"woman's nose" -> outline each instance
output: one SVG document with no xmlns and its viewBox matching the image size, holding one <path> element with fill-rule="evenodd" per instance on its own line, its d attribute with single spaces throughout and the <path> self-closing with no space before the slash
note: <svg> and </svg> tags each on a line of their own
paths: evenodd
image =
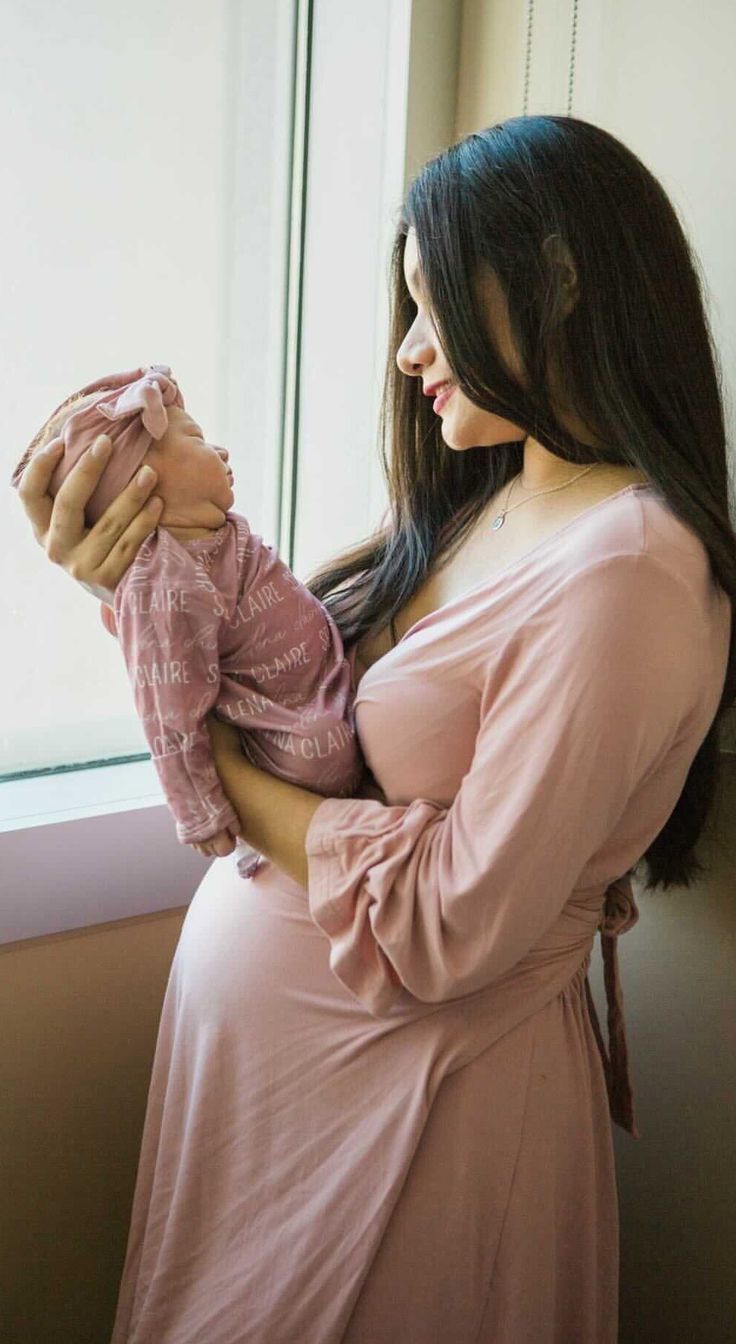
<svg viewBox="0 0 736 1344">
<path fill-rule="evenodd" d="M 407 337 L 399 348 L 396 357 L 397 364 L 402 373 L 411 376 L 420 376 L 423 367 L 429 367 L 436 359 L 436 351 L 429 339 L 415 336 L 411 340 Z"/>
</svg>

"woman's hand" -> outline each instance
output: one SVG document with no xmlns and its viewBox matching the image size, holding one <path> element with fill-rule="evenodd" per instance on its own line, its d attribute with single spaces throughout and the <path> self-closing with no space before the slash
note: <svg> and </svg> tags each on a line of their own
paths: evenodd
<svg viewBox="0 0 736 1344">
<path fill-rule="evenodd" d="M 102 623 L 108 633 L 117 638 L 117 627 L 114 609 L 105 603 L 102 603 L 100 607 L 100 615 Z"/>
<path fill-rule="evenodd" d="M 84 524 L 84 509 L 96 487 L 109 458 L 111 440 L 100 435 L 70 472 L 54 499 L 46 492 L 63 447 L 63 441 L 58 437 L 29 460 L 17 490 L 36 538 L 52 562 L 59 565 L 91 594 L 112 606 L 116 586 L 132 562 L 141 544 L 154 528 L 164 503 L 152 495 L 157 477 L 151 468 L 144 468 L 109 506 L 97 523 L 88 531 Z M 141 481 L 144 471 L 151 474 Z"/>
<path fill-rule="evenodd" d="M 224 857 L 232 853 L 236 845 L 236 838 L 230 829 L 226 828 L 218 832 L 207 841 L 199 842 L 191 842 L 191 847 L 203 856 L 210 857 Z"/>
</svg>

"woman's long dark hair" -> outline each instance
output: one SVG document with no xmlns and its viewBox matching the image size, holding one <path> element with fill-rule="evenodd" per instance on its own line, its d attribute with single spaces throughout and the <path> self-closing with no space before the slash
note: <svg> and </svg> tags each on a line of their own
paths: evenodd
<svg viewBox="0 0 736 1344">
<path fill-rule="evenodd" d="M 306 584 L 334 616 L 345 646 L 382 629 L 421 584 L 432 564 L 462 540 L 489 500 L 524 466 L 522 442 L 450 451 L 418 379 L 399 372 L 396 355 L 416 312 L 402 273 L 408 227 L 415 229 L 423 284 L 451 375 L 471 402 L 514 423 L 566 463 L 625 463 L 644 472 L 674 513 L 700 537 L 710 557 L 711 579 L 736 602 L 736 535 L 729 518 L 729 479 L 720 366 L 703 301 L 703 278 L 673 205 L 656 179 L 633 152 L 602 128 L 570 116 L 518 116 L 467 136 L 429 161 L 411 182 L 398 225 L 391 260 L 391 320 L 379 436 L 390 507 L 378 529 L 366 541 L 318 569 Z M 735 622 L 723 695 L 713 723 L 695 758 L 674 811 L 645 854 L 648 886 L 688 885 L 704 868 L 693 852 L 722 784 L 719 748 L 722 715 L 736 700 Z M 507 297 L 512 338 L 526 372 L 523 388 L 511 375 L 494 346 L 478 284 L 490 267 Z M 599 450 L 577 440 L 554 419 L 546 369 L 557 369 L 556 404 L 570 406 L 606 447 Z M 580 297 L 564 316 L 563 269 L 553 260 L 560 241 L 575 263 Z"/>
</svg>

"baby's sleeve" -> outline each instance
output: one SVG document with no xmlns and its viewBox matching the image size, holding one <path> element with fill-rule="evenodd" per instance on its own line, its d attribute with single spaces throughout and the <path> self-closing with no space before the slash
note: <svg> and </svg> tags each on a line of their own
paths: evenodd
<svg viewBox="0 0 736 1344">
<path fill-rule="evenodd" d="M 219 621 L 216 595 L 156 566 L 155 544 L 150 543 L 116 588 L 114 612 L 118 638 L 126 664 L 136 707 L 166 800 L 176 822 L 177 837 L 181 843 L 202 842 L 228 826 L 235 835 L 240 829 L 240 821 L 223 791 L 214 762 L 205 718 L 217 701 L 221 681 L 218 640 Z"/>
<path fill-rule="evenodd" d="M 472 762 L 449 808 L 421 796 L 407 805 L 387 805 L 377 800 L 328 798 L 315 810 L 307 831 L 308 897 L 312 918 L 330 939 L 329 966 L 347 989 L 377 1017 L 387 1013 L 404 988 L 420 1001 L 437 1002 L 461 997 L 484 988 L 519 962 L 556 921 L 589 861 L 611 835 L 638 785 L 666 754 L 699 692 L 697 609 L 688 586 L 645 553 L 610 557 L 568 578 L 512 636 L 487 676 Z"/>
</svg>

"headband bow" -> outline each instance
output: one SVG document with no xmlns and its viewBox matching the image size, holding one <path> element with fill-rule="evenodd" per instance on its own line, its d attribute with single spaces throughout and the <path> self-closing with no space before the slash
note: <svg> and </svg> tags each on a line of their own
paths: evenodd
<svg viewBox="0 0 736 1344">
<path fill-rule="evenodd" d="M 83 397 L 95 394 L 94 399 L 67 418 L 60 435 L 64 442 L 64 452 L 51 478 L 49 493 L 54 496 L 78 460 L 100 434 L 109 435 L 113 452 L 85 509 L 88 526 L 94 524 L 135 474 L 154 440 L 161 440 L 168 426 L 168 407 L 175 405 L 184 408 L 183 397 L 168 365 L 152 365 L 98 379 L 65 399 L 46 420 L 22 456 L 11 477 L 11 484 L 17 488 L 26 465 L 35 452 L 49 423 L 64 409 Z"/>
</svg>

